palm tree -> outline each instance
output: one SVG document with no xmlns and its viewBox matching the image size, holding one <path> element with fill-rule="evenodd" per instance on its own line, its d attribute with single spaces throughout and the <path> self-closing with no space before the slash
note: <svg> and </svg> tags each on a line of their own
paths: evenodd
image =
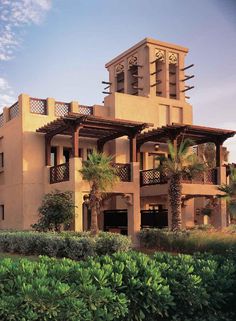
<svg viewBox="0 0 236 321">
<path fill-rule="evenodd" d="M 95 151 L 88 155 L 88 160 L 84 162 L 81 170 L 80 171 L 84 180 L 88 181 L 91 187 L 89 198 L 89 204 L 91 211 L 91 230 L 92 234 L 96 235 L 99 231 L 98 226 L 98 216 L 100 204 L 103 196 L 108 190 L 112 188 L 115 183 L 118 179 L 118 177 L 116 173 L 116 169 L 111 165 L 112 157 L 106 155 Z"/>
<path fill-rule="evenodd" d="M 179 148 L 175 147 L 171 142 L 168 142 L 168 147 L 170 158 L 163 157 L 159 157 L 160 163 L 159 168 L 162 174 L 166 177 L 169 182 L 169 186 L 168 191 L 171 213 L 172 220 L 171 224 L 171 228 L 173 231 L 177 231 L 181 229 L 182 222 L 181 215 L 181 207 L 182 185 L 182 178 L 187 176 L 187 177 L 191 178 L 200 172 L 202 172 L 205 170 L 205 166 L 203 162 L 201 162 L 195 154 L 189 152 L 189 147 L 195 144 L 189 139 L 185 139 L 180 144 Z"/>
<path fill-rule="evenodd" d="M 228 204 L 228 209 L 231 216 L 231 218 L 235 219 L 236 217 L 236 168 L 231 166 L 230 168 L 229 183 L 227 184 L 222 184 L 222 185 L 218 187 L 218 190 L 224 193 L 224 195 L 218 195 L 219 198 L 225 198 Z"/>
</svg>

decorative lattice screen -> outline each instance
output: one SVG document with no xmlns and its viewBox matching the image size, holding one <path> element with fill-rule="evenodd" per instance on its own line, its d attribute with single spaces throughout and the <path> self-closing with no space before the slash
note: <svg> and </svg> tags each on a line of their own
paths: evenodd
<svg viewBox="0 0 236 321">
<path fill-rule="evenodd" d="M 46 115 L 47 113 L 47 105 L 46 100 L 34 98 L 30 98 L 30 112 L 32 113 Z"/>
</svg>

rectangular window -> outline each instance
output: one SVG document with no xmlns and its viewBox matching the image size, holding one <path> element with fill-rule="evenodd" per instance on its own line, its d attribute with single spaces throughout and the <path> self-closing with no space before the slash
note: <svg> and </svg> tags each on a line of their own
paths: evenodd
<svg viewBox="0 0 236 321">
<path fill-rule="evenodd" d="M 0 153 L 0 168 L 3 168 L 4 166 L 4 153 Z"/>
<path fill-rule="evenodd" d="M 5 205 L 0 205 L 0 219 L 3 220 L 5 219 L 4 206 Z"/>
</svg>

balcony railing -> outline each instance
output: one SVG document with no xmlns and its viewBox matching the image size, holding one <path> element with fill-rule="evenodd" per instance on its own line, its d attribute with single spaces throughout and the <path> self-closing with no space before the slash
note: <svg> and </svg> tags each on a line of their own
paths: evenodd
<svg viewBox="0 0 236 321">
<path fill-rule="evenodd" d="M 116 170 L 116 172 L 118 176 L 120 179 L 120 181 L 125 182 L 130 182 L 131 180 L 131 168 L 130 164 L 124 164 L 118 163 L 114 163 L 113 166 Z"/>
<path fill-rule="evenodd" d="M 194 178 L 184 177 L 183 176 L 182 182 L 184 183 L 201 184 L 208 184 L 217 185 L 217 169 L 215 168 L 208 170 L 208 171 L 197 174 Z"/>
<path fill-rule="evenodd" d="M 33 98 L 31 96 L 30 101 L 30 112 L 36 114 L 47 115 L 47 101 L 45 99 Z"/>
<path fill-rule="evenodd" d="M 58 183 L 60 182 L 69 181 L 69 163 L 59 164 L 61 165 L 52 166 L 50 169 L 50 184 Z"/>
<path fill-rule="evenodd" d="M 161 174 L 159 170 L 155 169 L 152 169 L 148 170 L 144 170 L 140 172 L 140 185 L 143 186 L 150 185 L 163 184 L 167 183 L 167 181 L 166 177 L 162 174 Z"/>
<path fill-rule="evenodd" d="M 140 172 L 140 185 L 143 186 L 150 185 L 163 184 L 167 183 L 167 179 L 165 175 L 161 174 L 159 170 L 157 169 L 151 169 L 149 170 L 144 170 Z M 188 177 L 187 176 L 183 177 L 182 181 L 183 183 L 202 184 L 208 184 L 217 185 L 217 169 L 215 168 L 202 173 L 200 173 L 193 178 L 192 179 Z"/>
<path fill-rule="evenodd" d="M 19 105 L 18 100 L 16 103 L 12 105 L 9 109 L 9 119 L 11 120 L 19 115 Z"/>
</svg>

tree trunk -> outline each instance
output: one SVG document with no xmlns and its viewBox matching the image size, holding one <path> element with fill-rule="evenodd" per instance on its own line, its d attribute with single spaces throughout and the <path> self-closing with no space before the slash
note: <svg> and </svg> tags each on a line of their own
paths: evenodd
<svg viewBox="0 0 236 321">
<path fill-rule="evenodd" d="M 171 223 L 171 228 L 173 231 L 177 231 L 181 230 L 182 223 L 181 210 L 181 196 L 182 194 L 181 177 L 179 174 L 175 174 L 171 176 L 169 183 L 169 188 L 168 190 L 169 198 L 171 213 L 172 222 Z"/>
<path fill-rule="evenodd" d="M 98 226 L 98 215 L 97 211 L 99 199 L 97 195 L 98 195 L 97 189 L 95 185 L 93 183 L 90 196 L 90 200 L 91 216 L 91 229 L 90 227 L 91 232 L 93 235 L 97 235 L 99 231 Z"/>
</svg>

